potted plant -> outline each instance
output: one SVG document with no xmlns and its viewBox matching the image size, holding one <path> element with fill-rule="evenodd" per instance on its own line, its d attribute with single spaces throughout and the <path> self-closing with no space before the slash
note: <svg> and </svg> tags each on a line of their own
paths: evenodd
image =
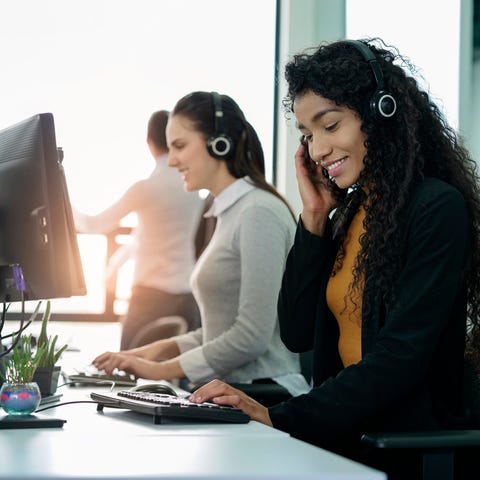
<svg viewBox="0 0 480 480">
<path fill-rule="evenodd" d="M 32 413 L 37 407 L 41 399 L 41 395 L 39 387 L 37 383 L 33 381 L 34 373 L 37 366 L 37 357 L 32 350 L 32 342 L 31 335 L 19 337 L 17 343 L 8 357 L 6 358 L 4 372 L 1 373 L 3 382 L 0 392 L 0 403 L 3 409 L 10 415 L 24 415 Z"/>
<path fill-rule="evenodd" d="M 56 391 L 61 368 L 57 363 L 63 352 L 67 349 L 68 345 L 66 344 L 57 349 L 58 334 L 51 338 L 47 333 L 47 327 L 51 314 L 51 307 L 50 300 L 48 300 L 46 306 L 42 319 L 41 330 L 37 340 L 36 363 L 36 368 L 34 373 L 33 380 L 38 383 L 42 396 L 48 396 L 54 394 Z"/>
</svg>

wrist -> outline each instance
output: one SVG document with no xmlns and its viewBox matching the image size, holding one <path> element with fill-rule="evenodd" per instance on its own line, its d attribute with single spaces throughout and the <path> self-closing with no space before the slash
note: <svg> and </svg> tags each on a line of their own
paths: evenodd
<svg viewBox="0 0 480 480">
<path fill-rule="evenodd" d="M 328 219 L 328 215 L 323 212 L 317 212 L 307 211 L 303 210 L 300 217 L 304 228 L 311 233 L 320 236 L 324 235 Z"/>
<path fill-rule="evenodd" d="M 182 368 L 178 359 L 167 360 L 159 363 L 160 368 L 158 370 L 162 372 L 161 379 L 168 380 L 185 377 L 185 373 Z"/>
</svg>

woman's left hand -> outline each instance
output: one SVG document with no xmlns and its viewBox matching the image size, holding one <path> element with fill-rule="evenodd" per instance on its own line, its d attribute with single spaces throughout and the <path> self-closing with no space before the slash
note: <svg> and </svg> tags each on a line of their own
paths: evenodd
<svg viewBox="0 0 480 480">
<path fill-rule="evenodd" d="M 269 416 L 268 409 L 241 391 L 219 380 L 213 380 L 196 390 L 189 398 L 190 402 L 201 403 L 210 401 L 220 405 L 228 405 L 239 408 L 252 419 L 271 427 L 273 426 Z"/>
</svg>

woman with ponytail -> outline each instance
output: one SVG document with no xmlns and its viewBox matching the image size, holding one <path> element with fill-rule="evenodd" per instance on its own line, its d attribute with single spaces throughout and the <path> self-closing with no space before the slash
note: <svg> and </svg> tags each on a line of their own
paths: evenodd
<svg viewBox="0 0 480 480">
<path fill-rule="evenodd" d="M 216 226 L 212 239 L 199 259 L 191 277 L 191 286 L 201 314 L 201 327 L 194 331 L 132 350 L 115 353 L 106 352 L 93 360 L 96 366 L 109 372 L 116 368 L 150 379 L 172 379 L 186 377 L 193 387 L 214 379 L 222 379 L 238 386 L 254 383 L 277 383 L 287 396 L 306 392 L 309 388 L 300 371 L 299 357 L 287 349 L 280 339 L 277 311 L 277 298 L 288 252 L 293 242 L 295 227 L 294 215 L 284 198 L 266 181 L 263 150 L 256 132 L 234 99 L 214 92 L 193 92 L 178 101 L 171 113 L 167 127 L 170 166 L 177 168 L 183 177 L 186 191 L 207 190 L 214 196 L 213 206 L 205 215 L 216 217 Z"/>
</svg>

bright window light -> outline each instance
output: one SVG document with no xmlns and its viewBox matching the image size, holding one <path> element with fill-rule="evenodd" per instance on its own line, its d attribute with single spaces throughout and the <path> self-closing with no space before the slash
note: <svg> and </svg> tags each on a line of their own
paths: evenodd
<svg viewBox="0 0 480 480">
<path fill-rule="evenodd" d="M 87 213 L 96 213 L 115 201 L 132 182 L 148 175 L 155 164 L 146 145 L 146 126 L 152 111 L 172 108 L 179 98 L 194 90 L 216 91 L 230 95 L 237 101 L 258 133 L 265 151 L 267 178 L 271 180 L 272 160 L 276 0 L 230 2 L 219 0 L 86 0 L 76 1 L 54 0 L 18 0 L 0 5 L 0 43 L 2 47 L 2 74 L 0 94 L 0 129 L 38 113 L 53 112 L 56 124 L 57 144 L 64 149 L 64 164 L 71 201 L 79 209 Z M 103 285 L 105 248 L 100 237 L 95 247 L 93 239 L 81 241 L 82 257 L 87 276 L 88 296 L 54 302 L 54 311 L 75 310 L 81 312 L 98 313 L 103 311 Z"/>
<path fill-rule="evenodd" d="M 421 75 L 428 83 L 417 77 L 431 94 L 433 98 L 446 115 L 452 127 L 458 128 L 459 108 L 460 28 L 460 0 L 450 0 L 446 2 L 439 2 L 435 0 L 405 0 L 400 3 L 389 0 L 346 0 L 346 34 L 348 38 L 357 39 L 367 37 L 380 37 L 388 44 L 395 46 L 417 66 Z"/>
</svg>

